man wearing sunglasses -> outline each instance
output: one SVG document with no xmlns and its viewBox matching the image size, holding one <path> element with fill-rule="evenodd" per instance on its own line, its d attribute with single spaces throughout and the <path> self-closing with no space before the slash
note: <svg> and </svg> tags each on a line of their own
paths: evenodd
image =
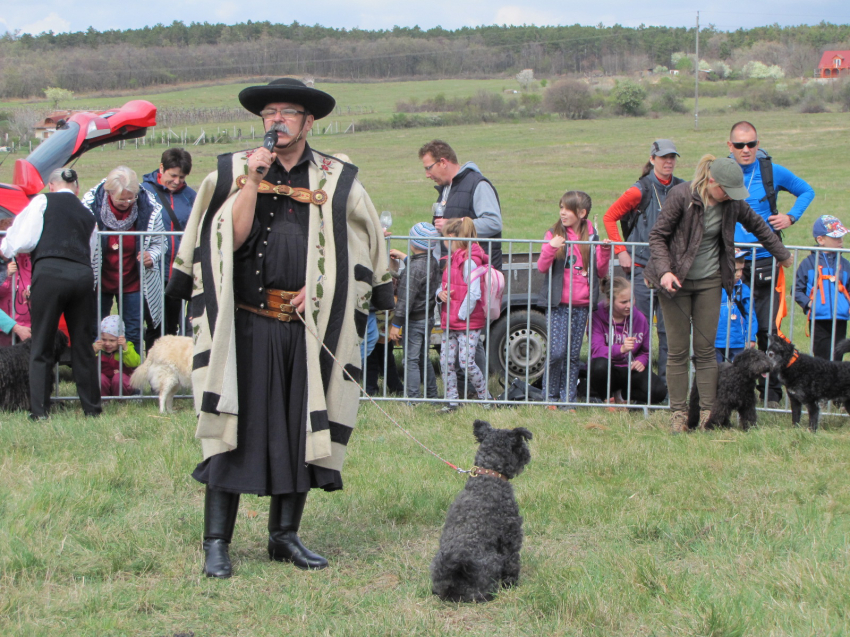
<svg viewBox="0 0 850 637">
<path fill-rule="evenodd" d="M 794 224 L 803 214 L 814 198 L 815 194 L 811 186 L 786 168 L 774 163 L 768 153 L 760 148 L 758 134 L 753 124 L 742 120 L 732 126 L 728 145 L 731 155 L 742 168 L 745 185 L 750 193 L 746 202 L 778 233 Z M 773 330 L 779 304 L 778 296 L 774 293 L 776 272 L 770 253 L 762 247 L 755 250 L 755 261 L 752 250 L 748 250 L 743 279 L 749 286 L 754 268 L 755 278 L 752 294 L 759 327 L 757 337 L 759 350 L 766 350 L 768 334 Z M 781 386 L 775 376 L 771 375 L 767 398 L 769 406 L 777 406 L 782 397 Z M 780 213 L 777 206 L 778 191 L 787 191 L 797 198 L 788 213 Z M 738 224 L 735 236 L 736 243 L 759 243 L 756 237 Z M 759 386 L 759 392 L 764 400 L 765 383 L 763 379 Z"/>
</svg>

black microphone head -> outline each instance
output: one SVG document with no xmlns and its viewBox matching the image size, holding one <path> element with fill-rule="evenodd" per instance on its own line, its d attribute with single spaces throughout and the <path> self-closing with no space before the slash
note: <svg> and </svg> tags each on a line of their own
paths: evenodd
<svg viewBox="0 0 850 637">
<path fill-rule="evenodd" d="M 278 132 L 275 130 L 271 130 L 266 132 L 264 137 L 263 144 L 264 147 L 271 152 L 273 152 L 278 139 Z"/>
</svg>

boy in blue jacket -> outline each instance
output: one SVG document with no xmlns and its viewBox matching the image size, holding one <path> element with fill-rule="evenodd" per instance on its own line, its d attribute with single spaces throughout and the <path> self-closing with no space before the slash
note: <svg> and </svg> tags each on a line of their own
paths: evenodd
<svg viewBox="0 0 850 637">
<path fill-rule="evenodd" d="M 797 270 L 795 288 L 795 301 L 805 310 L 810 325 L 814 324 L 812 352 L 814 356 L 831 360 L 835 359 L 833 348 L 833 320 L 835 327 L 835 343 L 846 338 L 848 317 L 850 319 L 850 294 L 847 289 L 850 272 L 850 263 L 838 252 L 815 250 L 802 262 Z M 818 245 L 823 248 L 838 249 L 843 248 L 843 237 L 848 232 L 839 219 L 831 215 L 823 215 L 816 220 L 813 226 L 813 235 Z"/>
<path fill-rule="evenodd" d="M 751 311 L 751 292 L 749 286 L 743 283 L 742 278 L 748 252 L 740 249 L 735 256 L 735 280 L 731 300 L 727 295 L 726 290 L 722 288 L 721 307 L 715 344 L 717 361 L 722 363 L 727 357 L 727 343 L 729 361 L 746 348 L 756 346 L 756 335 L 758 331 L 758 322 L 755 311 Z"/>
</svg>

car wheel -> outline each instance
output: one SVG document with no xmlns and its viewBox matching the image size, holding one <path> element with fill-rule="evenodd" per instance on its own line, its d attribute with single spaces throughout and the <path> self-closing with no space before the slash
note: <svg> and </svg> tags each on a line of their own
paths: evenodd
<svg viewBox="0 0 850 637">
<path fill-rule="evenodd" d="M 529 382 L 534 382 L 544 375 L 546 368 L 548 333 L 546 315 L 536 311 L 517 311 L 510 314 L 510 324 L 507 313 L 491 325 L 489 353 L 490 373 L 499 375 L 504 379 L 507 368 L 508 384 L 512 378 L 528 379 Z"/>
</svg>

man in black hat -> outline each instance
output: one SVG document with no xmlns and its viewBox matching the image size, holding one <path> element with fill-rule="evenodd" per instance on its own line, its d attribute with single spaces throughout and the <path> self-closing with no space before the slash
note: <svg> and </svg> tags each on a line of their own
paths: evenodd
<svg viewBox="0 0 850 637">
<path fill-rule="evenodd" d="M 97 417 L 101 412 L 100 380 L 92 344 L 97 339 L 96 296 L 92 263 L 96 225 L 94 215 L 78 200 L 79 186 L 76 172 L 71 169 L 56 169 L 48 179 L 49 193 L 36 196 L 16 218 L 0 247 L 6 257 L 11 258 L 20 253 L 30 253 L 33 266 L 31 298 L 32 338 L 30 361 L 30 390 L 31 418 L 37 420 L 49 417 L 50 390 L 55 359 L 55 345 L 60 318 L 64 313 L 70 336 L 73 373 L 84 414 Z"/>
<path fill-rule="evenodd" d="M 229 551 L 240 493 L 271 495 L 268 552 L 270 559 L 292 562 L 301 569 L 325 569 L 328 560 L 306 548 L 297 535 L 308 491 L 313 487 L 330 491 L 342 488 L 341 470 L 344 452 L 357 416 L 360 374 L 359 345 L 365 331 L 370 303 L 380 310 L 394 307 L 383 234 L 375 208 L 356 176 L 355 166 L 311 149 L 305 139 L 315 120 L 327 116 L 336 105 L 332 96 L 288 78 L 243 90 L 238 97 L 245 108 L 262 118 L 267 135 L 263 148 L 219 156 L 218 171 L 207 177 L 200 188 L 172 274 L 168 292 L 191 300 L 195 346 L 193 385 L 204 458 L 192 475 L 206 486 L 204 542 L 206 576 L 226 578 L 232 573 Z"/>
</svg>

